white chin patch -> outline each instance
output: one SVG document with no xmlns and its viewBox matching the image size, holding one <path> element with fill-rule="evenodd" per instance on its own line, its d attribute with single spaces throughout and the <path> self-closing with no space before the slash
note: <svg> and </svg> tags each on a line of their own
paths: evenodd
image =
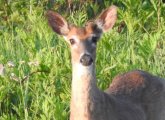
<svg viewBox="0 0 165 120">
<path fill-rule="evenodd" d="M 91 74 L 93 69 L 93 62 L 92 64 L 88 66 L 84 66 L 80 63 L 79 63 L 74 66 L 77 67 L 73 70 L 77 70 L 74 72 L 76 72 L 78 76 L 83 76 L 84 75 Z"/>
</svg>

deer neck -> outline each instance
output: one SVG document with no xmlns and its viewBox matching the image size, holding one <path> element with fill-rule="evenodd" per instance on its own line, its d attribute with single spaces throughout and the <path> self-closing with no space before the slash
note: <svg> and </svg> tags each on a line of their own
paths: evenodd
<svg viewBox="0 0 165 120">
<path fill-rule="evenodd" d="M 98 94 L 99 91 L 96 84 L 95 66 L 94 64 L 93 64 L 89 66 L 85 67 L 80 64 L 73 64 L 72 83 L 71 107 L 71 120 L 80 120 L 80 119 L 84 120 L 88 120 L 89 116 L 90 106 L 95 98 L 99 95 Z M 77 118 L 79 119 L 76 119 Z"/>
</svg>

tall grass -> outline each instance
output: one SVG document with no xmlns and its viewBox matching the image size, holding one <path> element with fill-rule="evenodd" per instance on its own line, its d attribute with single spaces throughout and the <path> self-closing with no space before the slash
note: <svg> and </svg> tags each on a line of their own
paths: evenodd
<svg viewBox="0 0 165 120">
<path fill-rule="evenodd" d="M 102 89 L 107 88 L 114 77 L 116 75 L 130 70 L 137 69 L 148 71 L 158 76 L 165 77 L 165 12 L 165 5 L 161 1 L 147 0 L 142 1 L 130 0 L 126 1 L 119 0 L 110 2 L 104 1 L 104 5 L 100 6 L 96 4 L 91 4 L 87 3 L 79 9 L 75 9 L 75 11 L 67 12 L 60 9 L 63 5 L 64 1 L 58 1 L 53 5 L 46 1 L 36 1 L 32 0 L 23 2 L 19 1 L 7 1 L 1 0 L 0 19 L 0 64 L 4 64 L 5 70 L 4 75 L 0 75 L 0 119 L 5 120 L 25 120 L 64 120 L 69 119 L 69 107 L 71 83 L 71 74 L 70 53 L 69 48 L 61 36 L 56 35 L 47 25 L 47 21 L 44 15 L 47 9 L 51 8 L 60 12 L 71 22 L 81 26 L 89 19 L 96 15 L 101 11 L 103 7 L 107 7 L 114 3 L 119 7 L 118 14 L 118 20 L 114 28 L 109 32 L 104 34 L 98 44 L 97 53 L 96 69 L 98 82 L 98 86 Z"/>
</svg>

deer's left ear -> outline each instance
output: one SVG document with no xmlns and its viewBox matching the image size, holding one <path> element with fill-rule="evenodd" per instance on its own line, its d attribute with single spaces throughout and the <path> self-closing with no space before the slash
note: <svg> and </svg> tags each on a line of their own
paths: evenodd
<svg viewBox="0 0 165 120">
<path fill-rule="evenodd" d="M 60 35 L 63 35 L 64 36 L 68 34 L 69 30 L 68 24 L 66 20 L 59 14 L 55 12 L 51 11 L 48 11 L 46 15 L 46 16 L 48 20 L 48 22 L 51 27 L 54 31 L 55 32 Z"/>
<path fill-rule="evenodd" d="M 117 7 L 113 5 L 114 6 L 111 6 L 102 12 L 100 15 L 95 21 L 99 28 L 100 27 L 103 31 L 104 32 L 105 32 L 112 28 L 114 25 L 116 21 L 117 17 Z"/>
</svg>

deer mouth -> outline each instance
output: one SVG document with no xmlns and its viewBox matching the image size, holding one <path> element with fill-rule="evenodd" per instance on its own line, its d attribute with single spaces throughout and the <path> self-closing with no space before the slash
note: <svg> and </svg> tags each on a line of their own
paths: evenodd
<svg viewBox="0 0 165 120">
<path fill-rule="evenodd" d="M 80 59 L 80 63 L 84 66 L 90 66 L 93 62 L 93 60 L 91 56 L 87 54 L 83 54 L 85 55 L 82 55 Z"/>
</svg>

